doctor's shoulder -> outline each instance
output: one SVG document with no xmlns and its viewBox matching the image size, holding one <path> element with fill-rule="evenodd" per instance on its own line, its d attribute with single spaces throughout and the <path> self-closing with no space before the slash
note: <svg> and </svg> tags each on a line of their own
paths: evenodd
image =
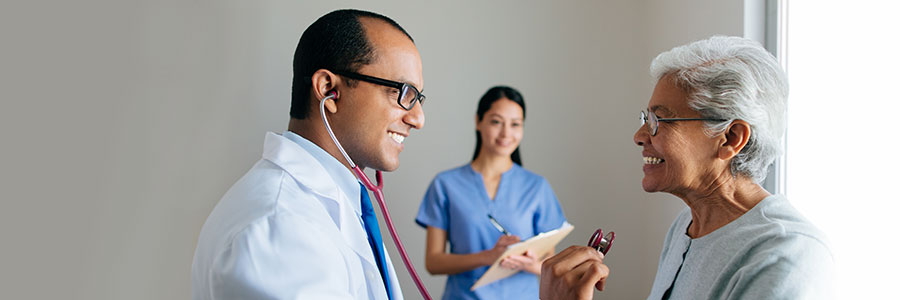
<svg viewBox="0 0 900 300">
<path fill-rule="evenodd" d="M 233 234 L 256 222 L 289 222 L 294 218 L 305 219 L 309 221 L 333 223 L 327 208 L 311 192 L 304 190 L 288 172 L 266 160 L 261 160 L 229 189 L 215 208 L 208 221 L 220 222 L 230 227 L 229 233 Z"/>
</svg>

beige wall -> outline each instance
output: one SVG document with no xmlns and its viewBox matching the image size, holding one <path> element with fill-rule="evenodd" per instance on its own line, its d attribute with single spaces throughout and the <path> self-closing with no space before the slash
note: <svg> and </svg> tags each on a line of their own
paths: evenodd
<svg viewBox="0 0 900 300">
<path fill-rule="evenodd" d="M 597 226 L 617 231 L 619 237 L 607 260 L 613 272 L 603 299 L 633 299 L 645 297 L 652 282 L 664 233 L 682 204 L 672 196 L 645 194 L 640 187 L 640 154 L 631 137 L 638 124 L 636 112 L 644 107 L 653 85 L 647 71 L 651 59 L 662 50 L 716 33 L 738 35 L 743 33 L 743 1 L 443 1 L 399 1 L 387 4 L 364 1 L 156 1 L 92 1 L 16 4 L 2 13 L 4 43 L 0 119 L 3 140 L 0 177 L 2 251 L 0 257 L 0 298 L 141 299 L 183 299 L 190 295 L 190 265 L 200 226 L 225 190 L 260 157 L 264 133 L 286 128 L 293 49 L 303 29 L 322 14 L 340 7 L 353 7 L 381 12 L 400 22 L 416 40 L 424 61 L 426 93 L 429 97 L 426 127 L 408 138 L 400 169 L 386 176 L 389 207 L 410 254 L 433 295 L 440 296 L 445 277 L 428 275 L 423 268 L 424 231 L 412 223 L 425 187 L 436 172 L 466 163 L 473 150 L 475 101 L 490 85 L 507 84 L 522 90 L 529 108 L 522 150 L 525 165 L 550 180 L 575 230 L 563 244 L 582 244 Z M 392 253 L 406 297 L 419 298 L 397 255 Z"/>
</svg>

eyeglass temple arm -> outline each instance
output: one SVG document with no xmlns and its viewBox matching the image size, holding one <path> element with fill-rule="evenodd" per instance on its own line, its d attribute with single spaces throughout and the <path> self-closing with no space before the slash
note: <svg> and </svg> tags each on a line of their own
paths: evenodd
<svg viewBox="0 0 900 300">
<path fill-rule="evenodd" d="M 379 78 L 366 75 L 349 72 L 339 71 L 333 72 L 339 75 L 348 77 L 352 79 L 361 80 L 383 85 L 400 89 L 403 85 L 403 83 L 386 80 Z"/>
<path fill-rule="evenodd" d="M 726 119 L 722 119 L 702 118 L 657 118 L 656 120 L 660 122 L 675 121 L 686 121 L 693 120 L 712 121 L 727 121 Z"/>
</svg>

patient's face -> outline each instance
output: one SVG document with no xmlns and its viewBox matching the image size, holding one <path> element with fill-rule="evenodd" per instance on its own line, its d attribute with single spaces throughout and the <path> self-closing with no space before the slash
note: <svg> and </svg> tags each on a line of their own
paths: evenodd
<svg viewBox="0 0 900 300">
<path fill-rule="evenodd" d="M 642 187 L 646 192 L 667 192 L 680 196 L 695 191 L 702 190 L 718 176 L 714 163 L 716 160 L 718 148 L 713 138 L 705 134 L 703 121 L 678 121 L 674 122 L 659 122 L 657 134 L 652 137 L 649 132 L 649 124 L 645 124 L 637 130 L 634 136 L 635 143 L 642 147 L 642 156 L 644 157 Z M 649 110 L 653 112 L 660 118 L 701 118 L 700 114 L 689 107 L 687 100 L 687 92 L 678 87 L 666 76 L 657 83 L 648 105 Z"/>
<path fill-rule="evenodd" d="M 503 98 L 494 102 L 491 107 L 484 115 L 481 121 L 476 122 L 476 128 L 481 136 L 482 140 L 482 146 L 481 153 L 485 154 L 501 156 L 508 156 L 512 154 L 519 145 L 523 135 L 524 127 L 523 112 L 522 107 L 513 101 L 505 98 Z"/>
</svg>

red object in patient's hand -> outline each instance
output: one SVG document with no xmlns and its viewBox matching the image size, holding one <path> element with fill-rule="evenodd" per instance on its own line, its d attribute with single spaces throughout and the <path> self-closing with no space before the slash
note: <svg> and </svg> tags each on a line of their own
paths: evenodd
<svg viewBox="0 0 900 300">
<path fill-rule="evenodd" d="M 615 233 L 611 231 L 605 236 L 603 236 L 603 230 L 598 228 L 591 237 L 588 242 L 588 246 L 596 249 L 600 252 L 606 255 L 610 249 L 613 241 L 615 238 Z"/>
</svg>

